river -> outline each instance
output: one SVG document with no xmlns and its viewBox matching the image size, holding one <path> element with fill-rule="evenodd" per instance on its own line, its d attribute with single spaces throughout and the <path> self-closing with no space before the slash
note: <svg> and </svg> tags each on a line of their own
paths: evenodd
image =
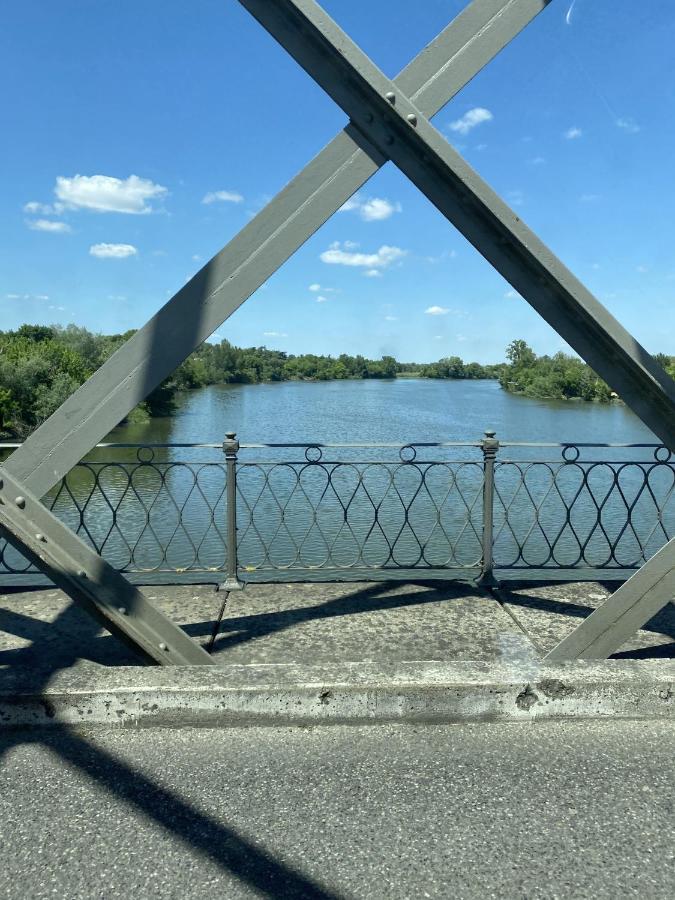
<svg viewBox="0 0 675 900">
<path fill-rule="evenodd" d="M 249 385 L 215 385 L 184 394 L 174 416 L 119 427 L 110 434 L 108 441 L 151 443 L 219 442 L 226 431 L 235 430 L 242 442 L 360 442 L 477 441 L 488 428 L 494 429 L 501 440 L 536 442 L 657 442 L 653 435 L 625 405 L 536 400 L 508 394 L 495 381 L 436 380 L 401 378 L 393 380 L 370 380 L 322 382 L 289 382 Z"/>
<path fill-rule="evenodd" d="M 374 569 L 442 571 L 475 568 L 481 564 L 483 456 L 476 444 L 490 428 L 502 442 L 657 443 L 649 431 L 625 405 L 542 401 L 511 395 L 493 381 L 403 379 L 212 386 L 183 394 L 174 416 L 118 427 L 106 437 L 109 442 L 139 444 L 219 444 L 227 431 L 235 431 L 242 443 L 237 470 L 239 567 L 260 577 L 287 577 L 295 569 L 305 577 L 326 577 L 349 570 L 364 577 Z M 560 448 L 500 447 L 495 472 L 494 551 L 497 568 L 632 568 L 657 550 L 675 530 L 675 465 L 655 460 L 652 449 L 581 448 L 563 456 Z M 48 496 L 55 512 L 118 567 L 127 571 L 223 569 L 226 553 L 225 467 L 222 449 L 175 447 L 138 451 L 134 448 L 98 448 Z M 245 447 L 265 443 L 389 443 L 398 447 L 311 450 Z M 399 455 L 398 446 L 419 442 L 467 442 L 474 447 L 426 447 Z M 26 563 L 0 545 L 0 567 L 24 569 Z"/>
</svg>

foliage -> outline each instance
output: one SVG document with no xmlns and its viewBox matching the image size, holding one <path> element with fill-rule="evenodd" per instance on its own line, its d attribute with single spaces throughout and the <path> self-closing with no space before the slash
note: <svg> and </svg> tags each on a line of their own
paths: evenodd
<svg viewBox="0 0 675 900">
<path fill-rule="evenodd" d="M 398 362 L 388 354 L 377 360 L 343 354 L 336 357 L 312 354 L 292 355 L 262 347 L 238 348 L 224 340 L 217 344 L 203 344 L 139 405 L 129 416 L 136 421 L 172 413 L 179 392 L 217 383 L 252 383 L 294 380 L 389 379 L 402 375 L 439 379 L 498 379 L 505 390 L 540 398 L 581 398 L 585 400 L 610 400 L 611 389 L 581 360 L 562 354 L 538 357 L 523 340 L 514 340 L 506 350 L 508 364 L 482 365 L 453 356 L 427 364 Z M 17 331 L 0 332 L 0 436 L 23 438 L 56 410 L 66 398 L 108 359 L 135 331 L 112 335 L 93 334 L 84 328 L 72 324 L 67 326 L 22 325 Z M 657 354 L 656 359 L 675 378 L 675 357 Z"/>
<path fill-rule="evenodd" d="M 501 386 L 509 391 L 540 399 L 580 399 L 606 402 L 612 399 L 612 390 L 593 370 L 580 359 L 560 352 L 552 356 L 537 356 L 524 340 L 515 340 L 507 347 L 506 354 L 510 364 L 504 368 L 499 378 Z"/>
</svg>

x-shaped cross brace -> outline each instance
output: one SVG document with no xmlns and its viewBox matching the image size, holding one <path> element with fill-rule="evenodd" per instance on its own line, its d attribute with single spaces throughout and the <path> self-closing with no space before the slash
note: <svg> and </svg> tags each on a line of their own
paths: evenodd
<svg viewBox="0 0 675 900">
<path fill-rule="evenodd" d="M 5 466 L 13 492 L 31 493 L 30 507 L 140 401 L 235 310 L 388 159 L 392 160 L 520 293 L 615 389 L 671 450 L 675 448 L 675 384 L 630 335 L 492 191 L 429 123 L 429 119 L 546 5 L 550 0 L 476 0 L 393 81 L 385 77 L 313 0 L 239 0 L 350 116 L 350 124 L 229 244 L 11 456 Z M 671 597 L 675 546 L 673 541 L 621 588 L 633 631 Z M 158 663 L 185 661 L 172 657 L 174 644 L 189 638 L 142 599 L 135 622 L 125 616 L 111 624 Z M 16 523 L 17 513 L 0 490 L 0 529 L 58 583 L 58 561 L 23 533 Z M 87 598 L 81 599 L 81 584 L 71 578 L 63 584 L 74 599 L 87 603 L 111 626 L 105 596 L 96 599 L 98 580 L 87 579 Z M 616 622 L 598 624 L 598 614 L 611 606 L 616 594 L 573 633 L 601 630 L 605 638 L 601 655 L 611 653 L 620 631 Z M 153 619 L 152 647 L 136 633 L 148 615 Z M 583 635 L 579 647 L 562 651 L 567 657 L 588 655 L 590 644 Z M 45 510 L 50 530 L 64 527 Z M 651 585 L 650 568 L 667 571 Z M 195 644 L 200 655 L 196 662 L 211 661 Z M 81 541 L 78 553 L 90 552 Z"/>
</svg>

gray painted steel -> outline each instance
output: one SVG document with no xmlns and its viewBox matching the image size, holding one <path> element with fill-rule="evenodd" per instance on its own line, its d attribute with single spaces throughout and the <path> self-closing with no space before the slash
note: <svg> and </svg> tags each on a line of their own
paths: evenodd
<svg viewBox="0 0 675 900">
<path fill-rule="evenodd" d="M 409 99 L 397 84 L 389 80 L 313 0 L 239 0 L 352 119 L 352 126 L 362 132 L 382 153 L 386 154 L 506 279 L 615 390 L 670 450 L 675 450 L 675 382 L 473 170 L 428 121 L 421 106 Z"/>
<path fill-rule="evenodd" d="M 162 665 L 213 665 L 213 659 L 181 629 L 149 603 L 141 592 L 131 584 L 53 515 L 35 496 L 26 491 L 25 487 L 0 467 L 0 534 L 10 541 L 59 587 L 110 631 L 130 646 L 146 660 Z"/>
<path fill-rule="evenodd" d="M 565 639 L 545 656 L 547 663 L 579 659 L 604 659 L 617 650 L 647 621 L 667 603 L 675 598 L 675 539 L 672 539 Z"/>
<path fill-rule="evenodd" d="M 358 131 L 349 125 L 262 211 L 42 425 L 4 465 L 34 493 L 42 496 L 139 402 L 170 373 L 292 255 L 336 211 L 388 160 Z M 546 5 L 549 0 L 475 0 L 446 29 L 403 70 L 396 82 L 399 90 L 411 96 L 425 115 L 432 116 L 450 99 Z"/>
</svg>

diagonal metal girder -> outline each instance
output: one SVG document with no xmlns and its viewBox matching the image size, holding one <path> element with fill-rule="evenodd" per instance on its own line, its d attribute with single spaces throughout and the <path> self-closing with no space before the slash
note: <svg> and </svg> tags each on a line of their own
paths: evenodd
<svg viewBox="0 0 675 900">
<path fill-rule="evenodd" d="M 388 160 L 349 125 L 263 210 L 84 385 L 0 467 L 0 532 L 81 606 L 145 658 L 160 664 L 212 664 L 213 659 L 149 603 L 142 593 L 123 578 L 49 512 L 38 500 L 143 398 L 167 376 Z M 412 95 L 429 116 L 434 114 L 539 12 L 550 0 L 474 0 L 398 77 L 401 88 Z"/>
<path fill-rule="evenodd" d="M 409 178 L 519 292 L 620 395 L 671 451 L 675 451 L 675 382 L 473 170 L 428 121 L 419 105 L 384 75 L 314 0 L 239 0 L 350 117 L 352 126 L 359 130 Z M 670 542 L 597 611 L 551 652 L 550 658 L 559 659 L 607 655 L 674 595 L 675 543 Z"/>
<path fill-rule="evenodd" d="M 546 661 L 554 662 L 575 659 L 587 659 L 606 658 L 617 650 L 666 604 L 675 598 L 675 537 L 652 557 L 598 608 L 545 656 Z"/>
<path fill-rule="evenodd" d="M 223 250 L 204 266 L 187 284 L 11 455 L 4 465 L 9 472 L 25 482 L 27 489 L 41 497 L 57 482 L 283 264 L 324 223 L 389 159 L 350 124 L 318 154 Z M 547 0 L 474 0 L 400 74 L 395 83 L 428 116 L 433 116 L 551 1 Z"/>
<path fill-rule="evenodd" d="M 26 491 L 25 486 L 0 467 L 0 536 L 4 537 L 42 571 L 60 588 L 111 632 L 120 638 L 147 661 L 163 665 L 185 664 L 198 665 L 214 665 L 214 659 L 175 624 L 149 603 L 143 594 L 105 561 L 46 508 L 36 496 Z"/>
<path fill-rule="evenodd" d="M 351 124 L 398 167 L 571 346 L 603 377 L 670 450 L 675 451 L 675 382 L 478 175 L 429 122 L 423 108 L 381 72 L 314 0 L 239 0 L 350 117 Z"/>
</svg>

